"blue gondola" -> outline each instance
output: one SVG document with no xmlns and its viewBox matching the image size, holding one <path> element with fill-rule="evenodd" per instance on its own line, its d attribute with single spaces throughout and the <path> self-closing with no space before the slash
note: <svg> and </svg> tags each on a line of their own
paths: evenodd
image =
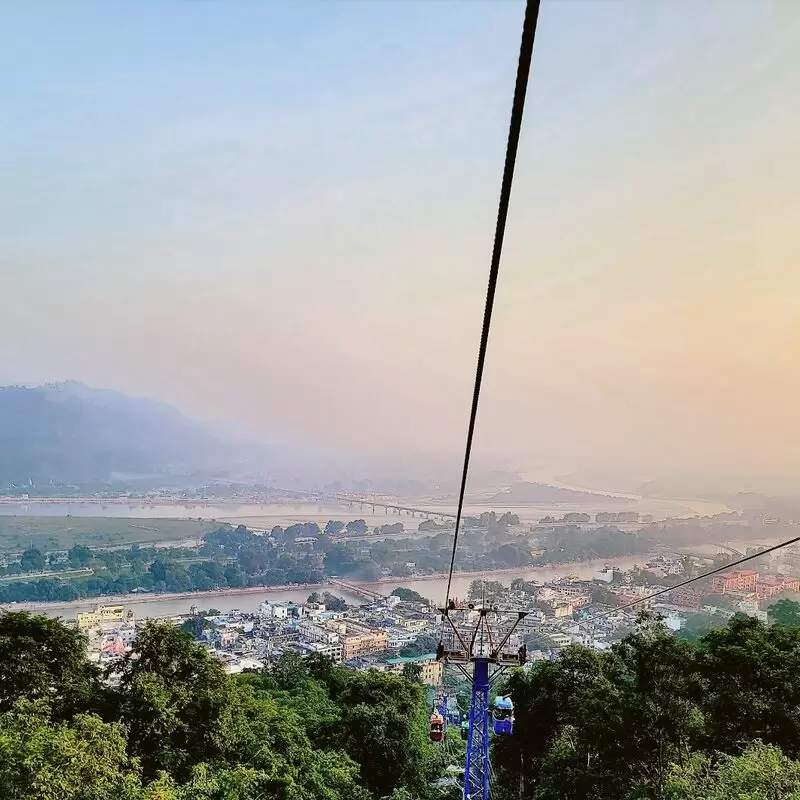
<svg viewBox="0 0 800 800">
<path fill-rule="evenodd" d="M 494 734 L 500 736 L 510 736 L 513 732 L 514 717 L 513 714 L 513 703 L 509 697 L 498 696 L 495 700 L 494 704 L 492 725 Z"/>
</svg>

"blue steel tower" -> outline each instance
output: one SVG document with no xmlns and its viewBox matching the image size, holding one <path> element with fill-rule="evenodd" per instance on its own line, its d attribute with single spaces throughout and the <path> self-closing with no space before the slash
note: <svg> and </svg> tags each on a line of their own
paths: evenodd
<svg viewBox="0 0 800 800">
<path fill-rule="evenodd" d="M 472 684 L 463 793 L 463 800 L 489 800 L 490 689 L 493 682 L 506 667 L 525 663 L 525 648 L 509 645 L 513 633 L 527 612 L 513 611 L 502 611 L 496 608 L 476 608 L 471 604 L 461 609 L 452 603 L 447 609 L 440 609 L 450 628 L 444 629 L 436 657 L 457 668 Z"/>
<path fill-rule="evenodd" d="M 489 718 L 490 714 L 489 701 L 489 658 L 479 658 L 474 661 L 467 747 L 464 777 L 464 800 L 489 800 Z"/>
</svg>

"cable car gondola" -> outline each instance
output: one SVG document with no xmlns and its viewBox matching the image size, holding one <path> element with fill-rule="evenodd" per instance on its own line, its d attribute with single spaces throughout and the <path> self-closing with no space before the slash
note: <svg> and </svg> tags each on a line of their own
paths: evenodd
<svg viewBox="0 0 800 800">
<path fill-rule="evenodd" d="M 509 697 L 498 696 L 495 700 L 493 714 L 493 731 L 495 735 L 502 736 L 507 736 L 513 734 L 513 725 L 514 721 L 513 710 L 513 703 Z"/>
<path fill-rule="evenodd" d="M 431 741 L 436 742 L 442 741 L 444 737 L 444 718 L 438 712 L 434 712 L 430 718 L 430 727 L 429 736 Z"/>
</svg>

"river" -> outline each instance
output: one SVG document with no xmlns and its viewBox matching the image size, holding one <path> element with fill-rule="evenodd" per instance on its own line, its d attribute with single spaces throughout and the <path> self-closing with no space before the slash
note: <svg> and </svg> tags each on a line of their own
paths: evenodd
<svg viewBox="0 0 800 800">
<path fill-rule="evenodd" d="M 291 587 L 237 591 L 223 590 L 216 592 L 196 593 L 185 595 L 164 595 L 143 599 L 133 595 L 85 600 L 77 604 L 21 604 L 7 608 L 29 608 L 51 616 L 58 616 L 68 619 L 75 618 L 78 612 L 86 610 L 97 604 L 114 602 L 126 605 L 134 610 L 138 618 L 159 617 L 187 614 L 193 604 L 201 609 L 215 608 L 225 612 L 238 609 L 244 612 L 255 612 L 263 600 L 303 602 L 313 590 L 326 590 L 343 597 L 350 603 L 359 604 L 365 602 L 363 598 L 330 585 Z M 573 574 L 585 579 L 590 577 L 597 568 L 607 563 L 624 570 L 647 561 L 647 556 L 578 563 L 552 567 L 541 567 L 519 570 L 502 570 L 483 573 L 455 573 L 450 596 L 466 598 L 471 581 L 478 579 L 494 580 L 509 585 L 514 578 L 521 577 L 527 580 L 543 582 Z M 352 581 L 387 596 L 395 587 L 404 586 L 438 602 L 443 602 L 447 576 L 438 575 L 420 578 L 395 578 L 372 582 Z"/>
<path fill-rule="evenodd" d="M 362 517 L 370 527 L 403 520 L 409 530 L 416 530 L 421 516 L 411 517 L 407 512 L 400 515 L 366 504 L 297 502 L 293 503 L 235 503 L 149 502 L 122 500 L 72 500 L 18 501 L 2 497 L 0 501 L 0 516 L 24 516 L 159 519 L 200 519 L 241 523 L 257 529 L 269 529 L 276 525 L 284 526 L 300 522 L 316 522 L 323 525 L 330 519 L 345 522 Z M 586 512 L 635 510 L 641 514 L 652 514 L 656 519 L 692 515 L 693 509 L 675 502 L 639 498 L 635 500 L 598 495 L 592 503 L 544 503 L 522 504 L 466 504 L 464 510 L 466 515 L 477 515 L 488 510 L 507 511 L 517 514 L 522 522 L 537 522 L 546 515 L 560 516 L 567 512 L 582 511 Z M 455 503 L 438 503 L 426 498 L 402 500 L 405 505 L 423 509 L 434 515 L 438 512 L 455 513 Z"/>
</svg>

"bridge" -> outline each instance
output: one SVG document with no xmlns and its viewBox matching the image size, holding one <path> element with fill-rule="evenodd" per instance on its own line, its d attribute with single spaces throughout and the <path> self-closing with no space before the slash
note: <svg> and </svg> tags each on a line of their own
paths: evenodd
<svg viewBox="0 0 800 800">
<path fill-rule="evenodd" d="M 341 503 L 347 504 L 350 508 L 357 506 L 362 510 L 366 507 L 371 507 L 373 514 L 376 508 L 384 508 L 387 514 L 391 511 L 397 514 L 405 513 L 413 517 L 418 514 L 425 518 L 454 519 L 458 518 L 455 513 L 408 506 L 388 501 L 342 494 L 328 495 Z"/>
<path fill-rule="evenodd" d="M 715 543 L 714 546 L 718 548 L 726 554 L 739 557 L 744 557 L 745 554 L 728 545 L 719 543 Z"/>
<path fill-rule="evenodd" d="M 329 578 L 328 583 L 346 591 L 366 598 L 373 601 L 385 599 L 385 595 L 379 593 L 365 587 L 346 581 L 335 578 Z"/>
<path fill-rule="evenodd" d="M 385 509 L 387 514 L 391 511 L 397 514 L 407 514 L 413 517 L 419 515 L 425 518 L 437 518 L 441 520 L 458 518 L 455 513 L 409 506 L 390 501 L 360 496 L 356 496 L 344 493 L 335 493 L 308 491 L 292 490 L 276 488 L 276 491 L 298 496 L 311 501 L 320 502 L 328 499 L 347 505 L 351 508 L 357 506 L 362 510 L 366 507 L 372 509 L 373 514 L 377 508 Z"/>
</svg>

